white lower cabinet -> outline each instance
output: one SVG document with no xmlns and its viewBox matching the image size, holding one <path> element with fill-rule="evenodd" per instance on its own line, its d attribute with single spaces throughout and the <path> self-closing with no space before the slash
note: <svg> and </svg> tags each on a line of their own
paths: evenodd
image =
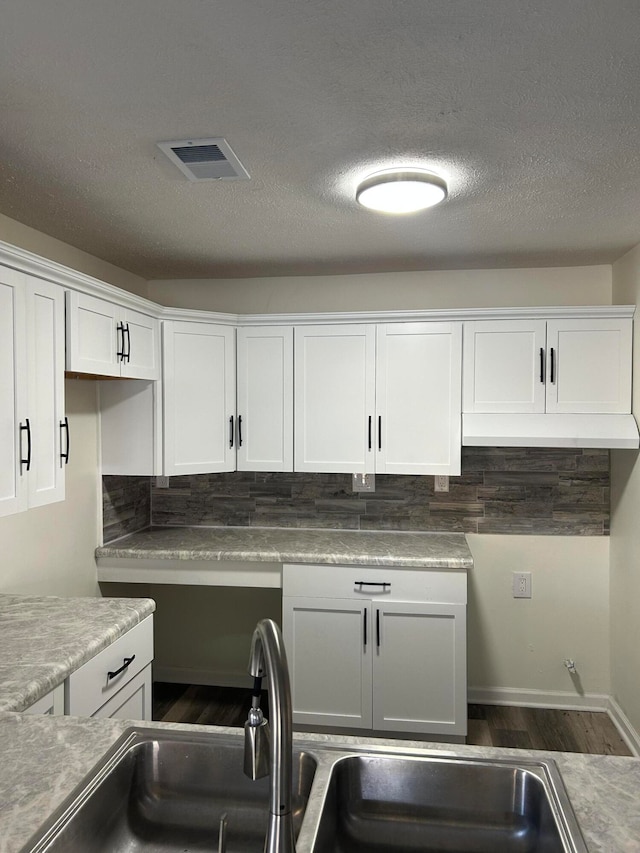
<svg viewBox="0 0 640 853">
<path fill-rule="evenodd" d="M 466 572 L 454 570 L 421 570 L 343 566 L 284 565 L 283 576 L 283 632 L 291 676 L 294 723 L 301 725 L 370 729 L 377 731 L 422 733 L 459 739 L 467 735 L 466 669 Z"/>
<path fill-rule="evenodd" d="M 153 656 L 153 617 L 149 616 L 92 658 L 70 675 L 65 682 L 65 713 L 74 716 L 110 717 L 126 719 L 151 720 L 152 714 L 151 698 L 152 692 L 151 663 Z"/>
</svg>

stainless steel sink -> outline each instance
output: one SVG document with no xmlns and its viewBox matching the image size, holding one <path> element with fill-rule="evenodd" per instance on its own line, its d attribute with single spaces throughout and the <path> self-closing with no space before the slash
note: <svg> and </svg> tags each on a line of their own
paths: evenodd
<svg viewBox="0 0 640 853">
<path fill-rule="evenodd" d="M 334 764 L 327 786 L 312 853 L 343 853 L 411 851 L 428 853 L 501 853 L 562 853 L 586 850 L 558 773 L 553 764 L 430 757 L 397 757 L 386 755 L 360 755 L 342 758 Z"/>
<path fill-rule="evenodd" d="M 253 782 L 243 774 L 243 743 L 241 738 L 159 729 L 137 729 L 119 741 L 81 787 L 72 795 L 60 814 L 49 823 L 39 841 L 24 849 L 65 853 L 141 853 L 182 851 L 217 851 L 221 816 L 226 815 L 226 853 L 262 853 L 268 818 L 268 778 Z M 303 750 L 294 750 L 293 801 L 295 835 L 299 831 L 316 767 L 316 760 Z"/>
<path fill-rule="evenodd" d="M 383 746 L 358 747 L 295 738 L 293 754 L 294 831 L 297 853 L 493 853 L 588 853 L 557 769 L 552 761 L 485 760 Z M 227 814 L 226 853 L 262 853 L 269 815 L 268 778 L 253 782 L 243 774 L 243 739 L 238 735 L 153 728 L 129 729 L 21 853 L 218 853 L 220 818 Z"/>
</svg>

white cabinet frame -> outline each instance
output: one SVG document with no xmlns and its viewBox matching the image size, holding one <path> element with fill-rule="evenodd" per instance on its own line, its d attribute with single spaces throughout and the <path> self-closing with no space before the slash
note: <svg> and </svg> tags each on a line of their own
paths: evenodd
<svg viewBox="0 0 640 853">
<path fill-rule="evenodd" d="M 236 423 L 237 471 L 293 472 L 293 326 L 238 327 L 236 336 L 237 356 L 237 414 Z"/>
</svg>

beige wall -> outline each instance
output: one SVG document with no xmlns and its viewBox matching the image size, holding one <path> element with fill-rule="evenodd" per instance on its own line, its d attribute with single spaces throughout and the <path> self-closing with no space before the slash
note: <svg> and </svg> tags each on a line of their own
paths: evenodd
<svg viewBox="0 0 640 853">
<path fill-rule="evenodd" d="M 636 731 L 640 731 L 640 475 L 639 453 L 630 451 L 614 451 L 612 457 L 611 591 L 612 633 L 612 695 L 621 707 Z M 613 265 L 613 300 L 636 304 L 640 301 L 640 246 L 637 246 Z M 633 409 L 636 419 L 640 418 L 640 321 L 637 316 L 634 328 L 634 366 Z"/>
<path fill-rule="evenodd" d="M 147 282 L 140 277 L 84 252 L 0 214 L 0 241 L 33 253 L 52 261 L 144 297 L 147 297 Z"/>
<path fill-rule="evenodd" d="M 211 280 L 157 281 L 149 282 L 149 298 L 163 305 L 235 313 L 269 313 L 452 308 L 611 304 L 611 267 L 603 266 L 504 270 L 434 271 L 411 273 Z"/>
<path fill-rule="evenodd" d="M 0 540 L 2 547 L 0 578 L 0 592 L 70 596 L 75 595 L 99 595 L 94 554 L 98 538 L 99 490 L 97 472 L 97 415 L 95 381 L 68 380 L 65 384 L 66 408 L 70 424 L 71 452 L 66 474 L 66 500 L 0 519 Z"/>
<path fill-rule="evenodd" d="M 560 703 L 589 704 L 589 697 L 610 694 L 609 593 L 609 541 L 607 537 L 580 537 L 467 535 L 475 566 L 469 576 L 468 628 L 469 632 L 468 667 L 470 689 L 506 689 L 518 692 L 532 690 L 557 694 Z M 529 571 L 532 576 L 532 599 L 514 599 L 512 595 L 512 575 L 513 571 Z M 575 660 L 577 676 L 572 677 L 563 663 L 568 658 Z"/>
</svg>

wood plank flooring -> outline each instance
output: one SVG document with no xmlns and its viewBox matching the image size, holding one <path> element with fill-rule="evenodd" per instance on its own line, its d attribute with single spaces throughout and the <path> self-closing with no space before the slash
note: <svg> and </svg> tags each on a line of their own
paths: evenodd
<svg viewBox="0 0 640 853">
<path fill-rule="evenodd" d="M 484 705 L 469 705 L 467 744 L 585 753 L 630 756 L 630 752 L 608 715 L 602 712 L 575 711 Z M 156 682 L 154 686 L 153 719 L 169 722 L 179 722 L 206 725 L 243 726 L 251 703 L 251 690 Z M 264 691 L 261 706 L 268 718 L 268 700 Z"/>
</svg>

